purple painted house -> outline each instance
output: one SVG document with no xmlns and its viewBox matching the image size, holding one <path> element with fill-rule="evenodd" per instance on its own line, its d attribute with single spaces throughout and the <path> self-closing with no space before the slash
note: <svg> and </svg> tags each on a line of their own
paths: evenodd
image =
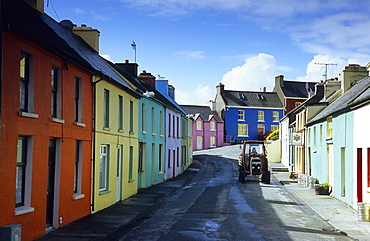
<svg viewBox="0 0 370 241">
<path fill-rule="evenodd" d="M 209 106 L 187 105 L 180 105 L 188 114 L 193 116 L 194 120 L 193 129 L 193 150 L 199 150 L 218 147 L 224 146 L 229 144 L 224 142 L 224 123 L 217 113 L 217 112 L 212 110 Z"/>
</svg>

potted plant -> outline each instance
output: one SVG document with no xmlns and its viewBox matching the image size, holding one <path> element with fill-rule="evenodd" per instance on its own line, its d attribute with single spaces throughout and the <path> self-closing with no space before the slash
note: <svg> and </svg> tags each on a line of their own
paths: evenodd
<svg viewBox="0 0 370 241">
<path fill-rule="evenodd" d="M 315 191 L 316 195 L 329 195 L 331 192 L 330 186 L 328 182 L 325 182 L 321 184 L 315 184 Z"/>
</svg>

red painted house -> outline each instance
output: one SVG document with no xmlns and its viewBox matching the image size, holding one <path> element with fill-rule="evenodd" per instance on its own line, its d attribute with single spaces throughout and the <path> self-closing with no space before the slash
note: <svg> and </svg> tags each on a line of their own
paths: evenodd
<svg viewBox="0 0 370 241">
<path fill-rule="evenodd" d="M 22 240 L 31 240 L 43 235 L 50 229 L 57 228 L 90 214 L 92 141 L 93 87 L 91 81 L 92 71 L 88 64 L 61 39 L 44 21 L 48 16 L 39 11 L 43 9 L 43 1 L 1 0 L 2 62 L 1 82 L 0 157 L 0 228 L 9 228 L 9 224 L 21 224 Z M 36 10 L 25 2 L 32 2 L 39 10 Z"/>
</svg>

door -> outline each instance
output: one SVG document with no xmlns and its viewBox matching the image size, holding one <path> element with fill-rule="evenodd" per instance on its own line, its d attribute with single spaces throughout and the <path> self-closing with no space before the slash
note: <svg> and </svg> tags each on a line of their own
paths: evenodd
<svg viewBox="0 0 370 241">
<path fill-rule="evenodd" d="M 122 180 L 122 159 L 123 153 L 122 155 L 123 147 L 122 145 L 119 145 L 117 151 L 117 167 L 116 184 L 116 202 L 120 201 L 121 200 L 122 184 L 121 186 Z"/>
<path fill-rule="evenodd" d="M 197 150 L 199 150 L 203 149 L 203 140 L 202 136 L 197 136 Z"/>
<path fill-rule="evenodd" d="M 54 202 L 55 179 L 56 156 L 56 139 L 52 137 L 49 141 L 49 147 L 48 168 L 48 178 L 47 182 L 46 203 L 46 226 L 48 227 L 53 225 Z"/>
<path fill-rule="evenodd" d="M 155 145 L 156 144 L 152 143 L 152 159 L 151 157 L 152 161 L 151 166 L 152 167 L 151 178 L 151 184 L 153 185 L 155 182 L 155 165 L 156 167 L 155 162 Z"/>
<path fill-rule="evenodd" d="M 333 160 L 333 144 L 328 144 L 328 181 L 331 186 L 334 186 L 334 174 L 333 176 L 334 171 Z"/>
</svg>

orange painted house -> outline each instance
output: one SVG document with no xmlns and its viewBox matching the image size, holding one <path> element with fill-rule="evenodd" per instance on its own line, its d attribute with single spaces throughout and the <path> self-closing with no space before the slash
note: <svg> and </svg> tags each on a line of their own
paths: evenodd
<svg viewBox="0 0 370 241">
<path fill-rule="evenodd" d="M 22 240 L 31 240 L 41 236 L 51 229 L 57 228 L 90 214 L 91 188 L 93 85 L 91 81 L 93 71 L 86 62 L 43 22 L 45 15 L 36 10 L 22 0 L 1 0 L 1 10 L 2 54 L 0 128 L 0 227 L 11 224 L 21 224 L 22 232 Z M 34 3 L 44 3 L 35 0 Z M 38 7 L 42 11 L 42 4 Z"/>
</svg>

